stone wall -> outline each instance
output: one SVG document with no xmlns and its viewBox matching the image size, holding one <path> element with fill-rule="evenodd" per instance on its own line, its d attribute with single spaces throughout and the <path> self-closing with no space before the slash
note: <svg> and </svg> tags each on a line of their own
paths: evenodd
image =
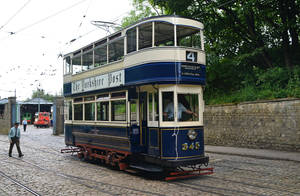
<svg viewBox="0 0 300 196">
<path fill-rule="evenodd" d="M 248 102 L 237 104 L 226 105 L 206 106 L 204 114 L 205 138 L 205 143 L 209 145 L 231 146 L 253 148 L 272 149 L 294 151 L 300 151 L 300 99 L 282 99 L 278 100 L 253 102 Z"/>
</svg>

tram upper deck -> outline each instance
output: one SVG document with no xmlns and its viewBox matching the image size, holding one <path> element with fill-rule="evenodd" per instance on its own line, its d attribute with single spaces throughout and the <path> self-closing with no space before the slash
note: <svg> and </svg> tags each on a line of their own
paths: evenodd
<svg viewBox="0 0 300 196">
<path fill-rule="evenodd" d="M 205 57 L 203 35 L 203 24 L 196 20 L 175 16 L 159 16 L 145 19 L 92 43 L 73 52 L 64 55 L 64 96 L 73 96 L 77 94 L 94 90 L 106 89 L 121 86 L 127 86 L 148 84 L 155 83 L 175 83 L 196 84 L 205 85 Z"/>
</svg>

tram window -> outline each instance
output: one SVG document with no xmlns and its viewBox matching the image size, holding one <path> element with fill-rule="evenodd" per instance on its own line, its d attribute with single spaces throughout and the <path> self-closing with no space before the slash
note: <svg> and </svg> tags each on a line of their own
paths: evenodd
<svg viewBox="0 0 300 196">
<path fill-rule="evenodd" d="M 74 100 L 75 104 L 77 102 L 82 102 L 83 98 L 75 98 Z"/>
<path fill-rule="evenodd" d="M 77 56 L 72 58 L 72 65 L 73 69 L 72 73 L 74 74 L 78 73 L 82 71 L 81 59 L 81 55 Z"/>
<path fill-rule="evenodd" d="M 130 103 L 130 112 L 131 112 L 130 116 L 130 120 L 133 121 L 137 121 L 137 101 L 135 100 L 131 100 Z"/>
<path fill-rule="evenodd" d="M 139 26 L 139 43 L 138 41 L 139 45 L 139 49 L 147 48 L 148 47 L 152 47 L 152 22 L 148 23 L 146 23 Z"/>
<path fill-rule="evenodd" d="M 92 69 L 93 67 L 93 51 L 89 51 L 89 52 L 83 54 L 82 57 L 82 61 L 83 61 L 82 63 L 84 72 L 86 70 Z"/>
<path fill-rule="evenodd" d="M 64 104 L 64 119 L 67 120 L 72 120 L 72 102 L 69 101 L 65 101 Z"/>
<path fill-rule="evenodd" d="M 100 94 L 102 95 L 98 95 L 97 98 L 98 102 L 100 100 L 105 100 L 109 99 L 109 94 Z"/>
<path fill-rule="evenodd" d="M 155 121 L 158 121 L 159 116 L 158 113 L 159 115 L 158 101 L 158 93 L 154 93 L 154 117 Z"/>
<path fill-rule="evenodd" d="M 163 121 L 174 121 L 174 96 L 173 92 L 164 92 L 162 93 L 163 107 Z"/>
<path fill-rule="evenodd" d="M 120 39 L 111 43 L 110 42 L 108 46 L 109 48 L 109 62 L 111 62 L 119 60 L 123 58 L 124 54 L 124 38 Z"/>
<path fill-rule="evenodd" d="M 111 98 L 126 98 L 126 92 L 117 92 L 115 93 L 111 93 Z"/>
<path fill-rule="evenodd" d="M 84 97 L 84 101 L 91 101 L 95 100 L 95 97 L 93 96 L 89 96 L 91 97 Z"/>
<path fill-rule="evenodd" d="M 126 100 L 119 100 L 117 101 L 111 101 L 111 120 L 114 121 L 125 121 L 126 119 Z"/>
<path fill-rule="evenodd" d="M 179 25 L 176 27 L 177 33 L 177 46 L 183 46 L 188 47 L 201 48 L 201 42 L 200 29 L 196 28 Z"/>
<path fill-rule="evenodd" d="M 97 120 L 100 121 L 108 121 L 109 119 L 109 102 L 107 101 L 105 102 L 98 102 L 97 105 Z"/>
<path fill-rule="evenodd" d="M 133 52 L 137 50 L 136 39 L 136 29 L 135 27 L 127 31 L 127 53 L 129 53 Z"/>
<path fill-rule="evenodd" d="M 72 102 L 70 102 L 72 101 L 68 102 L 68 120 L 72 120 Z"/>
<path fill-rule="evenodd" d="M 178 94 L 178 120 L 181 121 L 198 121 L 199 119 L 199 103 L 198 94 Z"/>
<path fill-rule="evenodd" d="M 166 22 L 155 22 L 155 46 L 174 46 L 174 25 Z"/>
<path fill-rule="evenodd" d="M 149 93 L 149 99 L 148 97 L 149 103 L 149 110 L 148 108 L 149 114 L 149 121 L 153 121 L 153 94 L 151 93 Z"/>
<path fill-rule="evenodd" d="M 83 104 L 74 104 L 74 120 L 83 120 Z"/>
<path fill-rule="evenodd" d="M 95 120 L 95 103 L 86 103 L 85 106 L 85 120 Z"/>
<path fill-rule="evenodd" d="M 71 59 L 69 55 L 68 58 L 67 56 L 64 60 L 65 66 L 65 74 L 67 74 L 71 72 Z"/>
<path fill-rule="evenodd" d="M 107 64 L 107 45 L 103 45 L 99 47 L 98 47 L 94 50 L 95 66 L 96 67 L 106 64 Z"/>
</svg>

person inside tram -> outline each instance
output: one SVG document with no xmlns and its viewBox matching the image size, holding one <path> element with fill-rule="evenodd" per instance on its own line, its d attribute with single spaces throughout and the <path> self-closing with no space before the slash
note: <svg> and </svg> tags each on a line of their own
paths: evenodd
<svg viewBox="0 0 300 196">
<path fill-rule="evenodd" d="M 178 121 L 187 121 L 193 116 L 197 117 L 197 114 L 189 109 L 186 108 L 190 106 L 189 105 L 188 103 L 185 99 L 184 96 L 178 96 L 178 110 L 177 115 Z M 165 121 L 173 121 L 174 119 L 174 107 L 173 96 L 167 96 L 166 98 L 168 99 L 168 103 L 164 109 L 164 111 L 163 113 Z"/>
</svg>

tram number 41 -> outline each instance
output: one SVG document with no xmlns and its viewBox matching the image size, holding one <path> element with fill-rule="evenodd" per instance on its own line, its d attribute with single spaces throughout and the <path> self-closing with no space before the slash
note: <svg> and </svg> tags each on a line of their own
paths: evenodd
<svg viewBox="0 0 300 196">
<path fill-rule="evenodd" d="M 190 150 L 195 150 L 193 149 L 198 150 L 200 149 L 200 143 L 198 142 L 193 143 L 195 142 L 190 143 L 192 144 L 184 143 L 182 145 L 182 149 L 183 151 Z"/>
<path fill-rule="evenodd" d="M 187 51 L 186 52 L 186 61 L 197 62 L 197 52 Z"/>
</svg>

